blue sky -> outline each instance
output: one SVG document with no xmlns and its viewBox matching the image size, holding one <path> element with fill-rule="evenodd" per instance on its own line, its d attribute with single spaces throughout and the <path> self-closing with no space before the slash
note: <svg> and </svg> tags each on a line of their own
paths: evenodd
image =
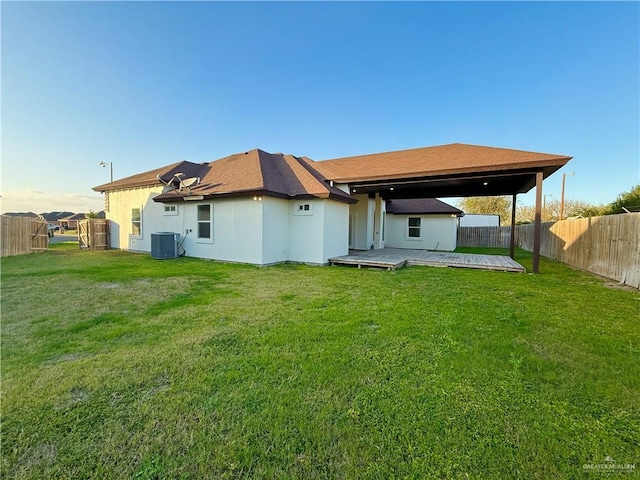
<svg viewBox="0 0 640 480">
<path fill-rule="evenodd" d="M 103 200 L 90 188 L 109 180 L 108 169 L 98 167 L 98 162 L 113 162 L 115 179 L 183 160 L 202 162 L 254 148 L 321 159 L 458 142 L 570 155 L 575 157 L 563 171 L 575 171 L 567 180 L 567 197 L 595 203 L 608 203 L 640 181 L 640 3 L 584 2 L 502 3 L 468 2 L 400 3 L 275 3 L 67 2 L 21 3 L 2 2 L 2 211 L 101 210 Z M 545 181 L 544 193 L 560 198 L 560 173 Z M 533 194 L 526 194 L 522 203 L 533 204 Z"/>
</svg>

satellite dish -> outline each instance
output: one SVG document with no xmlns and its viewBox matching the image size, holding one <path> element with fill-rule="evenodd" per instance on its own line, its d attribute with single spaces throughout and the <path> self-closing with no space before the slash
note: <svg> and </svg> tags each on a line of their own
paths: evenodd
<svg viewBox="0 0 640 480">
<path fill-rule="evenodd" d="M 180 191 L 184 188 L 186 188 L 188 192 L 189 196 L 191 193 L 191 187 L 198 186 L 200 183 L 200 178 L 198 177 L 192 177 L 180 181 L 180 188 L 179 186 Z"/>
<path fill-rule="evenodd" d="M 191 187 L 198 186 L 200 183 L 200 177 L 194 177 L 183 179 L 184 173 L 175 173 L 170 181 L 166 182 L 163 180 L 159 174 L 155 177 L 166 186 L 182 192 L 183 189 L 187 189 L 187 194 L 191 194 Z"/>
<path fill-rule="evenodd" d="M 180 187 L 183 188 L 188 188 L 192 186 L 198 186 L 200 182 L 200 178 L 198 177 L 192 177 L 181 181 L 180 183 Z"/>
</svg>

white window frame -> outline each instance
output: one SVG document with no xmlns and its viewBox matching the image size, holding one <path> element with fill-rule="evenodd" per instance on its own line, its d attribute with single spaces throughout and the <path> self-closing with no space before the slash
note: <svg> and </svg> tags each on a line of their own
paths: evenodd
<svg viewBox="0 0 640 480">
<path fill-rule="evenodd" d="M 196 205 L 196 227 L 195 231 L 196 235 L 196 243 L 213 243 L 214 234 L 213 227 L 213 203 L 201 203 Z M 209 207 L 209 219 L 208 221 L 209 225 L 209 229 L 210 237 L 200 237 L 200 227 L 199 229 L 201 223 L 208 223 L 204 220 L 200 220 L 199 215 L 201 206 L 205 206 Z"/>
<path fill-rule="evenodd" d="M 163 214 L 166 216 L 177 216 L 178 214 L 178 204 L 174 203 L 165 203 L 167 204 L 163 204 Z M 166 209 L 169 208 L 169 210 Z"/>
<path fill-rule="evenodd" d="M 411 217 L 407 217 L 405 235 L 405 240 L 412 241 L 420 241 L 422 237 L 422 217 L 417 217 L 413 216 Z M 418 236 L 410 236 L 411 229 L 418 229 Z M 411 225 L 411 219 L 418 219 L 418 226 Z"/>
<path fill-rule="evenodd" d="M 141 206 L 139 207 L 133 207 L 131 210 L 131 236 L 134 238 L 143 238 L 143 207 Z M 139 211 L 138 222 L 134 221 L 134 213 L 135 209 Z M 134 234 L 134 226 L 137 222 L 139 232 Z"/>
<path fill-rule="evenodd" d="M 306 201 L 298 201 L 294 202 L 294 209 L 293 214 L 297 216 L 313 216 L 313 202 L 310 200 Z"/>
</svg>

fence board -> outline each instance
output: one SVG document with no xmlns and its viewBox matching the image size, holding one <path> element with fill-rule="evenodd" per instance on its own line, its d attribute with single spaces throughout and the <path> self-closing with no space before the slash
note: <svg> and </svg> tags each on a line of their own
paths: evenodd
<svg viewBox="0 0 640 480">
<path fill-rule="evenodd" d="M 483 227 L 459 227 L 457 231 L 457 245 L 471 247 L 503 247 L 508 248 L 510 241 L 510 226 L 487 226 Z"/>
<path fill-rule="evenodd" d="M 566 220 L 553 223 L 542 223 L 541 228 L 541 241 L 540 254 L 544 256 L 605 277 L 610 278 L 640 289 L 640 213 L 626 213 L 624 214 Z M 458 246 L 481 247 L 508 247 L 510 226 L 498 227 L 458 227 Z M 516 246 L 529 251 L 533 251 L 533 242 L 534 224 L 516 226 Z"/>
<path fill-rule="evenodd" d="M 48 248 L 48 233 L 46 220 L 37 218 L 25 217 L 2 216 L 0 225 L 1 231 L 1 238 L 0 257 L 46 251 Z"/>
<path fill-rule="evenodd" d="M 82 249 L 97 250 L 109 249 L 110 231 L 109 220 L 101 219 L 85 219 L 78 222 L 79 247 Z"/>
</svg>

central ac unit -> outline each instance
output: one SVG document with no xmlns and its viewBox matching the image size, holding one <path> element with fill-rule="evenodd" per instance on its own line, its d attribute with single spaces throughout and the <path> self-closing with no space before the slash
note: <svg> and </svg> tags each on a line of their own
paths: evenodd
<svg viewBox="0 0 640 480">
<path fill-rule="evenodd" d="M 155 259 L 169 259 L 178 257 L 178 248 L 179 234 L 172 232 L 160 232 L 151 234 L 151 256 Z"/>
</svg>

